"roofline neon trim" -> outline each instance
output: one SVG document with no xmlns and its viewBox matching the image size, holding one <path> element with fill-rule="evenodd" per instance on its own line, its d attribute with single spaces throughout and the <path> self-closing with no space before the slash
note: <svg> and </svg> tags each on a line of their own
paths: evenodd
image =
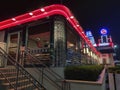
<svg viewBox="0 0 120 90">
<path fill-rule="evenodd" d="M 57 15 L 61 15 L 64 16 L 73 27 L 78 33 L 85 41 L 92 50 L 93 51 L 98 55 L 100 55 L 100 53 L 96 50 L 92 44 L 83 32 L 84 32 L 82 28 L 79 24 L 78 22 L 70 11 L 66 6 L 58 4 L 54 4 L 54 5 L 47 6 L 41 9 L 44 9 L 44 11 L 40 9 L 35 10 L 29 13 L 28 13 L 21 15 L 18 16 L 10 19 L 5 20 L 0 22 L 0 30 L 4 30 L 4 29 L 16 26 L 22 24 L 33 21 L 39 19 L 45 18 L 49 16 L 55 15 L 59 14 Z"/>
</svg>

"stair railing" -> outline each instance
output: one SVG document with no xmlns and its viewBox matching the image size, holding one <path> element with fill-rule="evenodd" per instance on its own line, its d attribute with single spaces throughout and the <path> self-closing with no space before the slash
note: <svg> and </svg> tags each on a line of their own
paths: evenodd
<svg viewBox="0 0 120 90">
<path fill-rule="evenodd" d="M 30 62 L 32 66 L 36 68 L 37 70 L 43 74 L 43 77 L 41 78 L 48 79 L 50 82 L 51 80 L 52 85 L 53 85 L 58 88 L 56 89 L 59 90 L 70 90 L 70 83 L 66 82 L 64 78 L 59 75 L 59 74 L 54 71 L 48 66 L 46 64 L 42 63 L 40 59 L 32 55 L 28 49 L 27 49 L 23 52 L 25 53 L 25 57 L 29 56 L 30 59 L 31 57 L 30 61 L 32 62 Z M 42 69 L 38 68 L 34 63 L 35 62 L 39 63 L 43 66 L 40 67 L 44 69 Z"/>
<path fill-rule="evenodd" d="M 16 72 L 15 76 L 16 74 L 16 78 L 13 79 L 12 82 L 10 82 L 12 81 L 5 76 L 4 77 L 8 82 L 13 89 L 14 87 L 14 90 L 22 90 L 19 88 L 23 88 L 23 85 L 25 89 L 24 90 L 28 88 L 29 85 L 30 86 L 32 87 L 29 87 L 29 90 L 35 90 L 33 89 L 42 90 L 46 90 L 45 87 L 44 88 L 42 84 L 39 84 L 41 83 L 37 81 L 28 71 L 24 69 L 24 67 L 19 64 L 16 60 L 5 51 L 0 47 L 0 53 L 1 57 L 2 57 L 8 61 L 6 62 L 8 62 L 14 67 L 10 67 L 11 69 L 10 68 L 8 72 L 10 73 L 12 72 Z M 22 81 L 26 80 L 26 82 L 21 83 L 17 82 L 20 80 L 24 80 Z M 12 83 L 14 81 L 16 81 L 16 83 Z M 1 73 L 3 73 L 2 71 Z"/>
</svg>

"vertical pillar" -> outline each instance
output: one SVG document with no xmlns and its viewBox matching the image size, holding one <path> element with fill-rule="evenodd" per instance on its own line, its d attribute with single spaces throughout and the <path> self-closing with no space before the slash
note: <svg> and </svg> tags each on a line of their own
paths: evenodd
<svg viewBox="0 0 120 90">
<path fill-rule="evenodd" d="M 82 52 L 81 49 L 82 51 L 82 41 L 80 36 L 79 38 L 79 42 L 78 40 L 79 44 L 79 47 L 78 45 L 79 50 L 78 48 L 80 54 L 78 55 L 80 55 L 79 60 L 80 64 L 81 63 L 82 55 L 81 56 Z"/>
<path fill-rule="evenodd" d="M 66 41 L 65 30 L 65 26 L 64 19 L 62 17 L 58 16 L 54 18 L 54 44 L 55 58 L 54 65 L 58 67 L 59 66 L 65 66 L 66 58 Z"/>
<path fill-rule="evenodd" d="M 6 31 L 0 31 L 0 42 L 4 42 L 5 32 Z"/>
<path fill-rule="evenodd" d="M 4 39 L 5 39 L 5 31 L 0 31 L 0 47 L 4 50 L 6 51 L 6 43 Z M 0 55 L 0 67 L 2 67 L 6 66 L 6 61 L 3 57 L 3 56 Z"/>
</svg>

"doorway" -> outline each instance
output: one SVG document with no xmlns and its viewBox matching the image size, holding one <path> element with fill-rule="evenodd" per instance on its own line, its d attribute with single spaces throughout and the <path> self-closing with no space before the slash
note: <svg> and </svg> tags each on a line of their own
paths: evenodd
<svg viewBox="0 0 120 90">
<path fill-rule="evenodd" d="M 9 33 L 8 35 L 7 44 L 8 42 L 7 47 L 7 52 L 11 57 L 12 55 L 12 58 L 16 61 L 20 63 L 19 55 L 20 53 L 21 39 L 21 32 L 19 31 L 20 32 Z M 7 65 L 11 65 L 12 64 L 8 61 L 7 60 Z"/>
</svg>

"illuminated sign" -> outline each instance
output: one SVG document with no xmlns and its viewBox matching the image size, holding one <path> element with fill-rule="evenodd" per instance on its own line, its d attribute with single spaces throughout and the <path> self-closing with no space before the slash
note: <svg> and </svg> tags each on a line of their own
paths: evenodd
<svg viewBox="0 0 120 90">
<path fill-rule="evenodd" d="M 96 45 L 95 40 L 93 36 L 91 31 L 86 31 L 86 35 L 89 39 L 91 42 L 93 46 L 95 43 Z"/>
<path fill-rule="evenodd" d="M 100 33 L 103 35 L 106 35 L 107 34 L 107 30 L 105 29 L 101 29 Z"/>
<path fill-rule="evenodd" d="M 86 35 L 89 37 L 92 37 L 92 35 L 91 31 L 86 31 Z"/>
<path fill-rule="evenodd" d="M 111 44 L 109 43 L 99 43 L 99 46 L 109 46 Z"/>
</svg>

